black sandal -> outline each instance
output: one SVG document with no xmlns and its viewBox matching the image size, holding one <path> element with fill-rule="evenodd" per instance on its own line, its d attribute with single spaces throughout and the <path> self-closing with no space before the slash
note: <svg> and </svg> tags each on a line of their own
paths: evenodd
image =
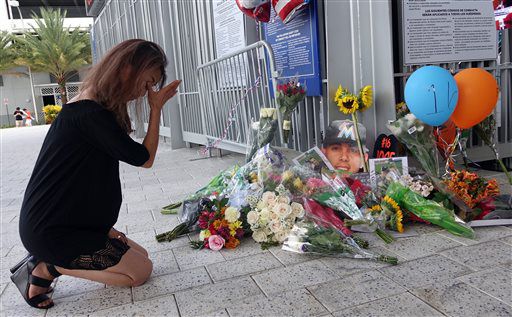
<svg viewBox="0 0 512 317">
<path fill-rule="evenodd" d="M 24 264 L 30 259 L 31 255 L 29 254 L 27 254 L 23 259 L 11 268 L 10 269 L 11 274 L 13 274 Z"/>
<path fill-rule="evenodd" d="M 32 257 L 31 254 L 28 253 L 25 257 L 12 267 L 10 269 L 11 274 L 13 274 L 24 264 Z M 49 294 L 53 292 L 54 290 L 54 288 L 50 286 L 46 292 L 46 294 Z M 48 265 L 47 266 L 48 268 Z"/>
<path fill-rule="evenodd" d="M 41 262 L 33 257 L 30 258 L 30 259 L 20 266 L 16 272 L 11 276 L 11 279 L 18 289 L 27 303 L 31 306 L 35 308 L 42 309 L 46 309 L 50 308 L 54 306 L 53 302 L 47 305 L 43 306 L 37 306 L 41 303 L 50 299 L 46 294 L 39 294 L 31 298 L 28 297 L 29 288 L 31 284 L 39 287 L 48 288 L 54 280 L 49 280 L 32 275 L 33 269 Z M 60 276 L 60 273 L 58 273 L 53 265 L 46 265 L 51 275 L 53 275 L 52 272 L 58 275 L 53 277 Z"/>
</svg>

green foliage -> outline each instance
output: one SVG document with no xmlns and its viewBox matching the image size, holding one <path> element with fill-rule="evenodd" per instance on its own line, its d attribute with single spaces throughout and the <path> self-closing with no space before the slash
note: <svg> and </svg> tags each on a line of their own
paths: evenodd
<svg viewBox="0 0 512 317">
<path fill-rule="evenodd" d="M 33 71 L 47 72 L 53 75 L 61 88 L 62 99 L 63 103 L 67 103 L 67 97 L 64 88 L 68 77 L 72 72 L 77 70 L 91 62 L 91 56 L 90 43 L 88 34 L 76 28 L 72 30 L 64 27 L 64 20 L 66 15 L 66 11 L 47 9 L 41 9 L 41 19 L 34 15 L 31 15 L 37 25 L 31 25 L 31 29 L 22 36 L 15 38 L 19 45 L 17 64 L 23 65 L 31 67 Z"/>
<path fill-rule="evenodd" d="M 12 39 L 10 35 L 5 31 L 1 31 L 0 34 L 0 74 L 16 66 L 15 62 L 16 58 L 16 54 L 12 44 Z"/>
</svg>

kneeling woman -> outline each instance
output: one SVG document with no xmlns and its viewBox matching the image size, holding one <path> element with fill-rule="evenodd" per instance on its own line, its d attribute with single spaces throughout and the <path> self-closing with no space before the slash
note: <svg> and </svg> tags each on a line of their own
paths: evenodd
<svg viewBox="0 0 512 317">
<path fill-rule="evenodd" d="M 175 95 L 180 81 L 175 81 L 164 87 L 167 61 L 164 51 L 154 43 L 142 40 L 128 40 L 117 45 L 96 65 L 91 69 L 82 87 L 80 94 L 63 107 L 57 119 L 53 122 L 45 139 L 26 190 L 20 216 L 19 229 L 22 243 L 31 255 L 13 269 L 12 279 L 29 305 L 45 309 L 53 306 L 53 302 L 46 294 L 53 279 L 62 274 L 118 286 L 137 286 L 143 284 L 151 274 L 152 264 L 145 249 L 112 227 L 117 220 L 122 200 L 119 172 L 119 161 L 147 168 L 152 166 L 158 145 L 161 109 L 168 100 Z M 131 126 L 128 110 L 128 102 L 135 99 L 140 106 L 140 99 L 147 94 L 150 109 L 149 124 L 146 136 L 141 144 L 130 138 Z"/>
</svg>

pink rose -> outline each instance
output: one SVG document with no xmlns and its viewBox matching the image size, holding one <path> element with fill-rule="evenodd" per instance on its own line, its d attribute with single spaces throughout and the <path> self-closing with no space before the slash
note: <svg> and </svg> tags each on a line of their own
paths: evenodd
<svg viewBox="0 0 512 317">
<path fill-rule="evenodd" d="M 225 243 L 225 239 L 218 235 L 211 235 L 208 239 L 208 240 L 209 247 L 211 250 L 218 251 L 223 248 L 223 247 Z"/>
</svg>

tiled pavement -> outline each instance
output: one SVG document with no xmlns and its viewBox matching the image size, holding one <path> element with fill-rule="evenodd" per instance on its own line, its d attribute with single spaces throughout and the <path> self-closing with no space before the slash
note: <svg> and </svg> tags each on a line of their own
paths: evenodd
<svg viewBox="0 0 512 317">
<path fill-rule="evenodd" d="M 162 144 L 153 169 L 143 169 L 121 165 L 124 200 L 117 227 L 147 248 L 154 263 L 154 273 L 146 284 L 132 289 L 113 287 L 65 276 L 58 279 L 53 296 L 56 306 L 46 311 L 33 309 L 24 303 L 16 288 L 10 281 L 8 268 L 25 254 L 18 236 L 18 214 L 24 190 L 30 175 L 47 127 L 1 130 L 1 265 L 0 272 L 1 312 L 2 316 L 237 316 L 512 316 L 512 227 L 478 228 L 476 241 L 456 237 L 436 227 L 419 226 L 413 227 L 421 235 L 408 238 L 402 238 L 389 245 L 366 235 L 377 251 L 398 256 L 402 263 L 396 266 L 348 259 L 339 259 L 303 256 L 272 248 L 266 251 L 250 240 L 245 240 L 238 249 L 215 252 L 205 250 L 197 251 L 188 247 L 189 237 L 184 237 L 169 243 L 157 243 L 154 238 L 155 233 L 163 232 L 177 224 L 176 216 L 160 214 L 160 207 L 179 199 L 203 185 L 220 170 L 244 159 L 240 155 L 229 155 L 221 158 L 201 159 L 194 149 L 171 150 Z"/>
</svg>

